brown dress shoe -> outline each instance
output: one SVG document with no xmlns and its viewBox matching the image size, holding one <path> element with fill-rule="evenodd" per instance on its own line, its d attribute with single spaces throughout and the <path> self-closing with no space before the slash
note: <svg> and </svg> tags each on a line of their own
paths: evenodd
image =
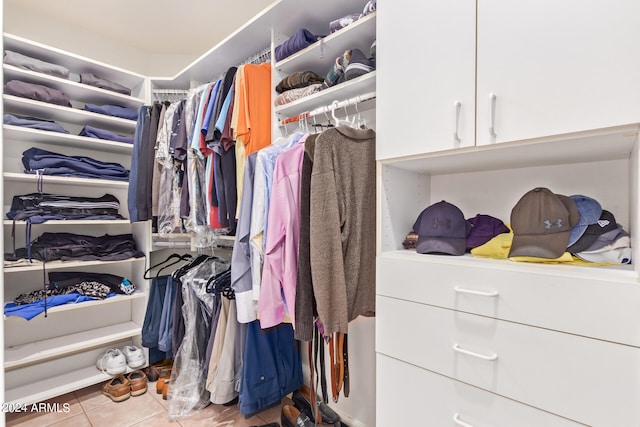
<svg viewBox="0 0 640 427">
<path fill-rule="evenodd" d="M 127 375 L 127 379 L 129 380 L 130 386 L 130 392 L 132 396 L 138 396 L 144 394 L 147 390 L 147 378 L 142 370 L 137 370 L 132 372 Z"/>
<path fill-rule="evenodd" d="M 130 389 L 130 385 L 129 380 L 122 375 L 119 375 L 106 382 L 102 388 L 102 394 L 110 398 L 115 402 L 120 402 L 126 400 L 131 396 Z"/>
<path fill-rule="evenodd" d="M 153 382 L 157 381 L 159 377 L 164 376 L 170 375 L 171 370 L 173 361 L 170 359 L 166 359 L 159 362 L 153 364 L 143 369 L 143 371 L 147 376 L 147 382 Z"/>
</svg>

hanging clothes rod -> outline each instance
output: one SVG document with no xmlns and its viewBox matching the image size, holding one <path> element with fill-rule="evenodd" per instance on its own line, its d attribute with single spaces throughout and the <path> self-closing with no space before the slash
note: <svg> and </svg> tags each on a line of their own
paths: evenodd
<svg viewBox="0 0 640 427">
<path fill-rule="evenodd" d="M 189 89 L 172 89 L 156 88 L 151 91 L 155 94 L 187 94 L 189 91 Z"/>
<path fill-rule="evenodd" d="M 286 118 L 280 121 L 280 125 L 284 125 L 303 120 L 307 118 L 330 112 L 337 109 L 361 103 L 376 98 L 376 92 L 374 91 L 341 101 L 335 101 L 331 104 L 319 107 L 309 111 L 304 112 L 292 117 Z"/>
</svg>

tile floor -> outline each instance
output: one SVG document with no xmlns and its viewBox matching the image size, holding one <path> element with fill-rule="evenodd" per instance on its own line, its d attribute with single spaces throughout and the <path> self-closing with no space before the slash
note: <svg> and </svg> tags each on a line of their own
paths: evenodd
<svg viewBox="0 0 640 427">
<path fill-rule="evenodd" d="M 141 427 L 147 426 L 158 427 L 207 427 L 224 426 L 245 427 L 258 426 L 272 422 L 280 422 L 281 405 L 294 403 L 285 397 L 280 405 L 263 411 L 247 420 L 239 411 L 237 406 L 210 405 L 188 417 L 172 421 L 168 417 L 168 401 L 163 400 L 161 395 L 156 393 L 155 383 L 149 383 L 148 391 L 144 395 L 132 397 L 118 404 L 101 393 L 102 383 L 51 399 L 47 403 L 62 403 L 69 403 L 69 411 L 63 412 L 6 414 L 6 427 L 128 427 L 132 426 Z"/>
</svg>

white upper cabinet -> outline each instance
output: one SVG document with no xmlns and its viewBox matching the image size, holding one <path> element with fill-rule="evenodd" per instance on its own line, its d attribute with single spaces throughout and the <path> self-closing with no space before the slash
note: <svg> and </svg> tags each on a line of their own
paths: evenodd
<svg viewBox="0 0 640 427">
<path fill-rule="evenodd" d="M 598 1 L 594 0 L 546 0 L 531 2 L 517 2 L 501 0 L 481 0 L 478 4 L 477 37 L 477 146 L 621 125 L 640 122 L 640 77 L 640 26 L 637 21 L 640 14 L 640 2 L 631 0 Z"/>
<path fill-rule="evenodd" d="M 378 75 L 377 94 L 378 133 L 377 158 L 382 159 L 469 146 L 474 145 L 475 63 L 475 1 L 469 0 L 446 1 L 442 0 L 413 1 L 409 0 L 381 1 L 378 7 L 377 71 Z"/>
</svg>

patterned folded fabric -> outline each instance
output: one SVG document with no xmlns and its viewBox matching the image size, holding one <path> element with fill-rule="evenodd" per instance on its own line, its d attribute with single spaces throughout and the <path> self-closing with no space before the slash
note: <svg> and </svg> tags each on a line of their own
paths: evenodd
<svg viewBox="0 0 640 427">
<path fill-rule="evenodd" d="M 286 104 L 318 92 L 322 90 L 322 84 L 318 83 L 302 88 L 292 89 L 284 92 L 276 97 L 275 102 L 275 106 Z"/>
<path fill-rule="evenodd" d="M 317 74 L 311 71 L 298 71 L 300 72 L 295 72 L 281 80 L 276 87 L 276 91 L 279 93 L 282 93 L 288 90 L 306 87 L 310 85 L 323 82 L 323 78 Z"/>
<path fill-rule="evenodd" d="M 330 33 L 333 33 L 341 29 L 350 25 L 359 19 L 361 15 L 357 13 L 355 14 L 351 14 L 330 22 Z"/>
</svg>

